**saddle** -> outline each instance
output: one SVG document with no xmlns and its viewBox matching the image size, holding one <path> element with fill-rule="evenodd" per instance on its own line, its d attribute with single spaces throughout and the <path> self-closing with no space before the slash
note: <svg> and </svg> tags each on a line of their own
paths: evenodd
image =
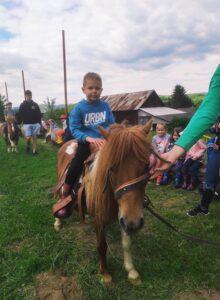
<svg viewBox="0 0 220 300">
<path fill-rule="evenodd" d="M 72 213 L 74 209 L 79 211 L 79 213 L 82 219 L 85 220 L 86 206 L 86 201 L 84 187 L 82 183 L 82 178 L 86 172 L 86 168 L 92 163 L 98 150 L 98 149 L 93 146 L 90 149 L 91 153 L 84 163 L 83 172 L 78 180 L 76 190 L 76 194 L 72 190 L 71 194 L 64 198 L 61 197 L 56 204 L 53 205 L 52 210 L 54 217 L 61 218 L 65 218 L 69 217 Z M 51 193 L 55 196 L 60 196 L 62 193 L 62 188 L 65 181 L 66 175 L 67 172 L 72 159 L 74 158 L 78 145 L 76 140 L 71 140 L 63 145 L 60 149 L 58 153 L 58 177 L 57 184 L 51 189 Z"/>
</svg>

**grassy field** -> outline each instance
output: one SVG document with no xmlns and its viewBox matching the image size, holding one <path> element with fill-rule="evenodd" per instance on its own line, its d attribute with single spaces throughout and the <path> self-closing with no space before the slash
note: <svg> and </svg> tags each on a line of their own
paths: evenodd
<svg viewBox="0 0 220 300">
<path fill-rule="evenodd" d="M 142 278 L 142 284 L 138 286 L 133 286 L 128 282 L 126 273 L 123 267 L 120 232 L 118 224 L 111 225 L 107 231 L 107 236 L 109 248 L 108 257 L 109 267 L 113 277 L 113 283 L 107 287 L 100 282 L 98 266 L 98 257 L 95 246 L 95 237 L 91 220 L 88 225 L 81 225 L 76 215 L 65 221 L 61 232 L 57 233 L 53 231 L 53 218 L 51 212 L 51 207 L 55 200 L 49 197 L 48 190 L 56 181 L 56 156 L 57 148 L 49 145 L 44 145 L 39 140 L 39 156 L 34 157 L 25 153 L 25 146 L 23 140 L 20 141 L 18 154 L 8 154 L 1 140 L 0 143 L 0 291 L 0 299 L 106 299 L 124 299 L 128 300 L 139 299 L 160 300 L 169 299 L 220 299 L 220 253 L 219 248 L 197 245 L 184 240 L 175 234 L 146 212 L 144 229 L 137 235 L 132 237 L 132 251 L 136 267 Z M 150 182 L 147 187 L 148 194 L 159 212 L 186 233 L 194 235 L 207 239 L 220 240 L 220 202 L 216 201 L 212 205 L 210 215 L 203 217 L 189 218 L 185 212 L 199 201 L 199 195 L 195 192 L 187 192 L 180 190 L 175 190 L 171 185 L 158 187 Z"/>
</svg>

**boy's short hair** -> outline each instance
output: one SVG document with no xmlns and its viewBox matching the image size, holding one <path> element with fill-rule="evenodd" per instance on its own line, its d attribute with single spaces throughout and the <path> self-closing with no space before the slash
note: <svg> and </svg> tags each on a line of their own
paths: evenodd
<svg viewBox="0 0 220 300">
<path fill-rule="evenodd" d="M 102 85 L 102 79 L 100 75 L 96 73 L 92 72 L 88 72 L 87 75 L 86 73 L 83 79 L 83 87 L 86 83 L 86 81 L 90 79 L 91 80 L 96 80 L 100 82 Z"/>
<path fill-rule="evenodd" d="M 12 102 L 6 102 L 5 106 L 8 106 L 12 105 Z"/>
<path fill-rule="evenodd" d="M 30 96 L 32 96 L 32 92 L 30 90 L 26 90 L 25 93 L 25 95 Z"/>
</svg>

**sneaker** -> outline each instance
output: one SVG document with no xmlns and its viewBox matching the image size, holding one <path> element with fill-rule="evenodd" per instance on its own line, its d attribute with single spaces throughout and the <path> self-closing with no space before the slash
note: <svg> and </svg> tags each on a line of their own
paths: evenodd
<svg viewBox="0 0 220 300">
<path fill-rule="evenodd" d="M 209 211 L 207 210 L 200 209 L 202 208 L 198 205 L 198 206 L 191 210 L 187 212 L 187 215 L 191 217 L 194 217 L 199 214 L 206 215 L 210 214 L 209 213 Z"/>
</svg>

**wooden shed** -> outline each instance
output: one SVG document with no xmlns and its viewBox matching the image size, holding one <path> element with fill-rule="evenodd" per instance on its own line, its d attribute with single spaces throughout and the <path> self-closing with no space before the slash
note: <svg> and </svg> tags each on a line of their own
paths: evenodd
<svg viewBox="0 0 220 300">
<path fill-rule="evenodd" d="M 138 115 L 138 111 L 140 108 L 155 107 L 160 107 L 164 106 L 164 105 L 160 98 L 154 90 L 148 90 L 150 91 L 146 91 L 130 93 L 119 94 L 101 97 L 107 101 L 111 108 L 115 116 L 116 120 L 116 122 L 120 123 L 125 120 L 126 120 L 131 124 L 139 124 Z"/>
</svg>

